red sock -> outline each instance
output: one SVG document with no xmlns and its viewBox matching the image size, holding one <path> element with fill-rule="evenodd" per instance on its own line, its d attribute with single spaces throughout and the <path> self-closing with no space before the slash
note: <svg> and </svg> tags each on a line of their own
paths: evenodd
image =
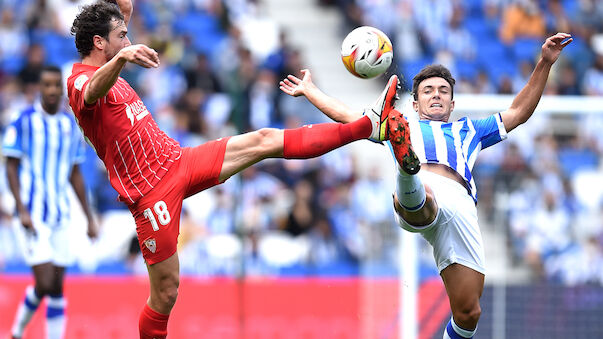
<svg viewBox="0 0 603 339">
<path fill-rule="evenodd" d="M 165 339 L 167 336 L 167 326 L 169 315 L 165 315 L 152 310 L 146 303 L 144 308 L 140 315 L 139 323 L 139 327 L 140 339 Z"/>
<path fill-rule="evenodd" d="M 316 157 L 356 140 L 365 139 L 369 137 L 372 131 L 372 124 L 369 118 L 365 116 L 355 121 L 347 124 L 335 123 L 325 123 L 312 125 L 308 125 L 295 129 L 288 129 L 284 131 L 284 139 L 283 156 L 287 159 L 304 159 Z"/>
</svg>

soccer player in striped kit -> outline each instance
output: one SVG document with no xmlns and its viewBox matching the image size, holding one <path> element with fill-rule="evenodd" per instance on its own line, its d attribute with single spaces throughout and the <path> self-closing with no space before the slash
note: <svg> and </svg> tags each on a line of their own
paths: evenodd
<svg viewBox="0 0 603 339">
<path fill-rule="evenodd" d="M 368 139 L 379 141 L 385 139 L 389 112 L 393 107 L 385 104 L 396 96 L 397 83 L 391 82 L 374 104 L 365 111 L 365 115 L 347 124 L 333 123 L 310 125 L 301 128 L 284 130 L 265 128 L 257 131 L 211 141 L 195 147 L 182 147 L 159 128 L 144 104 L 126 81 L 118 76 L 125 64 L 130 62 L 146 68 L 158 67 L 160 61 L 156 52 L 145 45 L 131 45 L 127 35 L 127 25 L 132 12 L 131 0 L 117 0 L 117 4 L 101 1 L 83 7 L 73 23 L 72 30 L 82 62 L 74 64 L 68 83 L 68 95 L 72 109 L 85 136 L 94 147 L 107 169 L 112 187 L 118 192 L 120 200 L 127 204 L 135 220 L 138 238 L 150 279 L 150 295 L 140 315 L 139 322 L 140 338 L 166 338 L 168 318 L 177 297 L 179 281 L 179 262 L 176 248 L 182 202 L 184 198 L 223 182 L 233 175 L 263 159 L 270 158 L 304 159 L 318 156 L 355 140 Z"/>
<path fill-rule="evenodd" d="M 63 284 L 65 268 L 73 263 L 74 258 L 68 247 L 70 210 L 67 187 L 71 184 L 83 208 L 88 220 L 88 236 L 94 238 L 97 234 L 97 228 L 87 201 L 83 178 L 78 165 L 84 160 L 84 142 L 76 122 L 71 114 L 61 110 L 63 83 L 60 68 L 46 65 L 41 71 L 39 84 L 40 88 L 40 99 L 31 107 L 21 112 L 15 120 L 7 127 L 3 142 L 3 151 L 7 158 L 7 175 L 10 188 L 16 203 L 16 209 L 20 222 L 16 229 L 18 238 L 23 242 L 25 262 L 32 267 L 35 282 L 34 286 L 27 287 L 24 300 L 18 309 L 12 329 L 12 338 L 21 338 L 24 330 L 43 298 L 47 296 L 47 309 L 46 314 L 48 339 L 62 339 L 65 327 L 65 300 L 63 296 Z"/>
<path fill-rule="evenodd" d="M 507 138 L 507 133 L 528 120 L 534 111 L 542 95 L 551 67 L 560 55 L 562 49 L 572 41 L 570 34 L 558 33 L 546 39 L 541 50 L 541 56 L 528 82 L 516 97 L 508 109 L 483 119 L 471 119 L 463 118 L 454 122 L 447 122 L 454 108 L 453 91 L 455 81 L 449 70 L 440 65 L 425 66 L 413 79 L 413 108 L 418 114 L 419 120 L 406 119 L 395 110 L 391 110 L 388 126 L 389 138 L 397 163 L 397 185 L 394 196 L 394 207 L 399 225 L 406 230 L 420 233 L 434 247 L 434 257 L 448 294 L 452 311 L 452 316 L 443 335 L 443 339 L 473 338 L 481 312 L 479 300 L 483 291 L 485 270 L 483 246 L 477 218 L 477 191 L 471 172 L 479 151 Z M 290 75 L 281 82 L 281 90 L 290 95 L 297 96 L 302 95 L 333 120 L 345 123 L 357 119 L 357 114 L 335 99 L 325 95 L 313 84 L 309 72 L 305 70 L 303 79 Z M 390 80 L 397 81 L 397 76 L 393 75 Z"/>
</svg>

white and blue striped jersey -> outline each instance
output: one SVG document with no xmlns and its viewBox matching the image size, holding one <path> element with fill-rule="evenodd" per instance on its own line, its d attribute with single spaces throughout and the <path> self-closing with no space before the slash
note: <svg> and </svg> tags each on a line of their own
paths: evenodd
<svg viewBox="0 0 603 339">
<path fill-rule="evenodd" d="M 477 190 L 471 171 L 475 163 L 479 151 L 506 139 L 507 135 L 500 113 L 498 113 L 483 119 L 468 119 L 464 117 L 457 121 L 444 123 L 439 121 L 408 119 L 411 132 L 411 141 L 413 148 L 421 163 L 434 163 L 446 165 L 460 174 L 465 181 L 473 199 L 477 203 Z"/>
<path fill-rule="evenodd" d="M 40 221 L 52 226 L 60 225 L 68 220 L 70 215 L 68 192 L 69 179 L 74 164 L 79 164 L 85 160 L 85 145 L 79 129 L 72 115 L 66 112 L 60 111 L 53 115 L 44 111 L 40 102 L 36 102 L 33 106 L 21 112 L 6 128 L 3 141 L 3 152 L 5 156 L 19 158 L 20 162 L 19 175 L 21 199 L 30 212 L 32 219 Z"/>
</svg>

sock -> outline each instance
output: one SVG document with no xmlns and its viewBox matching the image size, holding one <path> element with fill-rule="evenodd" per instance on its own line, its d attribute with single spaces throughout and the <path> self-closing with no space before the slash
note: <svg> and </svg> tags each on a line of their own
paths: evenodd
<svg viewBox="0 0 603 339">
<path fill-rule="evenodd" d="M 444 332 L 443 339 L 462 339 L 473 338 L 477 330 L 477 328 L 473 330 L 467 330 L 460 327 L 455 323 L 452 316 L 448 323 Z"/>
<path fill-rule="evenodd" d="M 284 131 L 284 139 L 283 154 L 285 159 L 304 159 L 316 157 L 356 140 L 366 139 L 370 136 L 372 129 L 372 124 L 370 120 L 367 116 L 363 117 L 353 122 L 347 124 L 335 123 L 327 123 L 311 125 L 307 125 L 296 129 L 288 129 Z"/>
<path fill-rule="evenodd" d="M 144 308 L 140 315 L 139 324 L 140 339 L 165 339 L 167 336 L 167 326 L 169 315 L 162 314 L 152 310 L 146 303 Z"/>
<path fill-rule="evenodd" d="M 23 334 L 25 328 L 31 319 L 33 315 L 37 309 L 42 298 L 42 296 L 38 296 L 33 286 L 30 285 L 26 288 L 24 301 L 20 305 L 17 311 L 14 322 L 12 330 L 12 335 L 16 337 L 21 338 Z"/>
<path fill-rule="evenodd" d="M 409 175 L 396 164 L 397 170 L 397 178 L 396 193 L 401 206 L 408 211 L 417 211 L 422 208 L 426 200 L 426 196 L 425 189 L 418 175 Z"/>
<path fill-rule="evenodd" d="M 66 322 L 65 309 L 66 305 L 66 301 L 61 293 L 60 295 L 50 295 L 48 300 L 46 317 L 47 325 L 48 339 L 62 339 L 64 335 Z"/>
</svg>

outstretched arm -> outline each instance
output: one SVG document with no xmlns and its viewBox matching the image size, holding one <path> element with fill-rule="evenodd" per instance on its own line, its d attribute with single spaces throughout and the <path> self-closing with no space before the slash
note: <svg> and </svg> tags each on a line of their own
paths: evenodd
<svg viewBox="0 0 603 339">
<path fill-rule="evenodd" d="M 572 40 L 571 35 L 566 33 L 558 33 L 546 39 L 542 47 L 542 51 L 541 56 L 528 82 L 515 98 L 508 110 L 500 113 L 506 130 L 509 132 L 521 124 L 525 123 L 531 116 L 536 108 L 544 90 L 551 67 L 558 58 L 563 48 L 569 44 Z"/>
<path fill-rule="evenodd" d="M 348 123 L 356 120 L 362 116 L 361 112 L 356 112 L 340 101 L 327 95 L 318 88 L 312 81 L 310 72 L 307 68 L 300 71 L 303 75 L 302 80 L 293 75 L 290 75 L 279 83 L 281 90 L 285 93 L 295 97 L 303 95 L 316 107 L 331 119 L 337 122 Z"/>
<path fill-rule="evenodd" d="M 142 44 L 128 46 L 122 49 L 110 60 L 97 70 L 91 78 L 88 85 L 85 90 L 84 95 L 85 103 L 89 105 L 93 104 L 100 98 L 106 95 L 117 80 L 121 71 L 127 62 L 131 62 L 146 68 L 155 68 L 159 66 L 159 60 L 158 53 L 154 50 Z"/>
<path fill-rule="evenodd" d="M 133 5 L 131 0 L 113 0 L 119 7 L 124 17 L 125 26 L 127 27 L 133 12 Z"/>
</svg>

